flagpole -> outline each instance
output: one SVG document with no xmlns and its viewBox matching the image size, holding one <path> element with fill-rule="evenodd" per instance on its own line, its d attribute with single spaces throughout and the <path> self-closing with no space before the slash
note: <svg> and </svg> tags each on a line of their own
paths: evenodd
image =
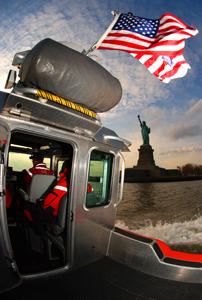
<svg viewBox="0 0 202 300">
<path fill-rule="evenodd" d="M 85 52 L 84 51 L 84 55 L 88 55 L 89 53 L 93 51 L 97 48 L 99 47 L 99 46 L 106 37 L 107 35 L 113 27 L 117 21 L 120 15 L 121 14 L 117 11 L 114 10 L 110 12 L 114 15 L 114 19 L 108 28 L 98 41 L 94 44 Z"/>
</svg>

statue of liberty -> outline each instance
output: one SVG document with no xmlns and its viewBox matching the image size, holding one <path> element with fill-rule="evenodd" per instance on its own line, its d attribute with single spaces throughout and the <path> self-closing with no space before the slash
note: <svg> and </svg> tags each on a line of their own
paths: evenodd
<svg viewBox="0 0 202 300">
<path fill-rule="evenodd" d="M 140 123 L 141 131 L 143 142 L 143 146 L 150 145 L 149 142 L 149 140 L 150 128 L 147 126 L 145 121 L 141 122 L 140 117 L 140 115 L 138 115 L 138 118 Z"/>
</svg>

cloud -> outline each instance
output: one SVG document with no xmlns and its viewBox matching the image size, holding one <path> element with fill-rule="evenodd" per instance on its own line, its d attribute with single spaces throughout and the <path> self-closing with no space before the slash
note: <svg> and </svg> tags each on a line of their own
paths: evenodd
<svg viewBox="0 0 202 300">
<path fill-rule="evenodd" d="M 187 111 L 182 107 L 173 107 L 172 110 L 161 109 L 158 107 L 154 107 L 148 108 L 145 112 L 146 115 L 150 116 L 151 120 L 150 124 L 156 129 L 158 125 L 159 130 L 164 131 L 165 138 L 166 137 L 173 141 L 176 141 L 180 139 L 189 139 L 198 136 L 202 135 L 202 121 L 201 117 L 202 113 L 202 99 L 198 101 L 191 100 L 189 104 L 191 106 Z M 152 116 L 157 117 L 152 120 Z M 173 123 L 169 124 L 172 119 Z M 161 128 L 160 126 L 161 123 Z"/>
<path fill-rule="evenodd" d="M 201 118 L 202 114 L 202 99 L 201 99 L 197 102 L 186 112 L 185 113 L 184 115 L 185 119 L 192 119 L 199 115 Z"/>
<path fill-rule="evenodd" d="M 93 40 L 94 43 L 99 37 L 99 31 L 95 29 L 99 26 L 99 23 L 95 21 L 96 12 L 92 12 L 86 9 L 87 1 L 77 2 L 76 0 L 72 6 L 72 1 L 48 1 L 44 0 L 40 1 L 36 0 L 34 3 L 30 3 L 23 1 L 19 2 L 17 8 L 13 4 L 9 8 L 5 5 L 3 12 L 1 10 L 2 21 L 0 25 L 0 37 L 1 41 L 0 50 L 0 59 L 1 63 L 0 78 L 0 89 L 2 90 L 5 83 L 5 79 L 9 70 L 12 66 L 11 65 L 13 57 L 16 52 L 27 50 L 31 48 L 41 40 L 47 37 L 60 41 L 70 41 L 78 44 L 81 46 L 88 45 L 90 36 Z M 100 2 L 94 1 L 98 4 Z"/>
<path fill-rule="evenodd" d="M 174 155 L 178 155 L 186 153 L 195 152 L 202 152 L 202 146 L 197 146 L 199 147 L 188 147 L 178 148 L 166 150 L 161 150 L 156 154 L 159 155 L 166 155 L 170 156 Z"/>
<path fill-rule="evenodd" d="M 194 99 L 193 101 L 190 101 L 190 105 L 189 109 L 185 110 L 185 108 L 179 105 L 178 107 L 174 107 L 170 109 L 163 108 L 159 106 L 154 105 L 150 105 L 141 111 L 140 116 L 142 121 L 145 120 L 147 124 L 152 130 L 152 137 L 155 132 L 158 136 L 160 135 L 168 139 L 175 141 L 179 139 L 192 138 L 192 137 L 201 135 L 202 133 L 201 112 L 202 102 L 200 99 L 197 103 Z M 157 104 L 160 105 L 160 103 Z"/>
<path fill-rule="evenodd" d="M 118 105 L 111 111 L 108 114 L 109 117 L 112 113 L 114 117 L 118 117 L 129 112 L 134 111 L 140 111 L 146 109 L 157 101 L 168 99 L 172 95 L 172 91 L 170 91 L 167 87 L 151 74 L 149 73 L 147 69 L 134 58 L 130 54 L 119 51 L 98 51 L 98 50 L 94 53 L 100 58 L 102 66 L 104 66 L 114 76 L 118 78 L 122 86 L 123 92 L 122 98 Z M 102 117 L 106 117 L 102 113 Z"/>
<path fill-rule="evenodd" d="M 161 109 L 162 108 L 155 106 L 154 106 L 147 108 L 145 111 L 145 116 L 149 118 L 150 119 L 156 118 L 160 119 L 164 119 L 167 118 L 167 112 L 165 108 Z"/>
<path fill-rule="evenodd" d="M 100 113 L 99 115 L 101 119 L 101 120 L 105 121 L 104 120 L 114 119 L 115 118 L 119 118 L 121 115 L 122 114 L 118 112 L 117 113 L 116 108 L 114 108 L 109 111 L 104 113 Z"/>
<path fill-rule="evenodd" d="M 181 123 L 180 123 L 176 125 L 175 124 L 171 124 L 170 127 L 165 134 L 166 134 L 167 137 L 174 141 L 181 139 L 192 138 L 196 136 L 202 135 L 202 124 Z"/>
</svg>

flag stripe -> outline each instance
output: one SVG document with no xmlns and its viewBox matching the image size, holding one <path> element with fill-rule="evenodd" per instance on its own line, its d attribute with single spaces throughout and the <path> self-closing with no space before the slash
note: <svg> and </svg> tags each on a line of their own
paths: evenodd
<svg viewBox="0 0 202 300">
<path fill-rule="evenodd" d="M 126 37 L 131 36 L 129 37 L 134 38 L 138 40 L 142 40 L 150 42 L 155 40 L 155 38 L 151 38 L 146 36 L 142 36 L 141 34 L 135 33 L 135 34 L 132 32 L 126 30 L 122 30 L 121 32 L 114 31 L 116 30 L 111 30 L 111 31 L 107 36 L 106 38 L 110 36 L 115 36 L 120 37 L 118 36 Z"/>
<path fill-rule="evenodd" d="M 138 54 L 138 53 L 142 55 L 146 54 L 150 55 L 149 54 L 153 55 L 151 54 L 155 55 L 156 53 L 155 51 L 143 51 L 145 52 L 139 51 L 140 52 L 136 51 L 133 51 L 129 50 L 126 46 L 125 48 L 123 47 L 119 49 L 117 49 L 116 45 L 111 45 L 108 47 L 101 47 L 100 45 L 99 49 L 102 50 L 116 50 L 123 51 L 127 52 L 132 55 L 137 54 Z M 172 59 L 172 51 L 164 51 L 163 54 L 165 56 L 170 56 Z M 180 50 L 175 52 L 175 56 L 177 55 L 181 55 L 183 51 L 180 48 Z M 157 55 L 161 55 L 159 52 L 159 54 L 157 53 Z"/>
<path fill-rule="evenodd" d="M 171 68 L 164 62 L 160 56 L 154 57 L 150 56 L 152 57 L 147 56 L 148 58 L 147 60 L 145 55 L 138 61 L 142 62 L 144 57 L 146 62 L 142 63 L 147 67 L 150 72 L 163 81 L 168 83 L 172 78 L 176 78 L 185 76 L 187 72 L 187 71 L 190 67 L 186 62 L 183 56 L 181 55 L 175 58 L 174 61 L 174 66 Z"/>
<path fill-rule="evenodd" d="M 115 40 L 114 42 L 107 44 L 109 43 L 103 43 L 102 46 L 99 46 L 99 49 L 114 50 L 118 50 L 125 51 L 130 53 L 134 53 L 134 54 L 139 52 L 150 54 L 154 54 L 159 52 L 159 55 L 166 55 L 170 56 L 175 55 L 179 55 L 183 50 L 182 45 L 180 44 L 184 44 L 184 41 L 182 42 L 178 45 L 170 45 L 166 44 L 161 46 L 157 46 L 153 45 L 153 47 L 151 47 L 145 50 L 140 46 L 137 48 L 133 47 L 131 43 L 130 44 L 126 43 L 123 42 L 123 46 L 121 41 L 117 45 L 117 43 Z"/>
<path fill-rule="evenodd" d="M 138 50 L 141 46 L 145 46 L 145 48 L 149 48 L 148 47 L 152 48 L 153 47 L 151 43 L 154 42 L 154 39 L 150 39 L 149 41 L 131 34 L 126 35 L 122 33 L 110 33 L 102 43 L 105 44 L 110 44 L 110 43 L 119 45 L 119 41 L 123 46 L 123 43 L 127 44 L 127 42 L 132 43 L 133 43 L 132 47 L 136 47 Z M 155 43 L 153 43 L 154 45 L 158 43 L 158 45 L 160 45 L 166 42 L 167 44 L 169 41 L 169 44 L 174 45 L 178 43 L 191 36 L 192 36 L 190 33 L 186 32 L 179 32 L 175 33 L 169 34 L 165 36 L 165 35 L 160 39 L 156 39 Z"/>
<path fill-rule="evenodd" d="M 144 50 L 146 46 L 145 43 L 142 42 L 137 45 L 132 39 L 128 40 L 124 39 L 126 40 L 116 39 L 112 39 L 108 40 L 108 39 L 102 43 L 107 44 L 108 44 L 120 46 L 124 46 L 128 48 L 132 48 L 133 50 L 137 49 L 138 50 L 142 50 L 140 49 Z"/>
<path fill-rule="evenodd" d="M 115 35 L 112 35 L 108 36 L 105 40 L 107 41 L 120 40 L 125 41 L 129 40 L 134 42 L 134 46 L 136 44 L 138 45 L 142 43 L 144 43 L 145 47 L 151 46 L 149 45 L 156 40 L 153 40 L 155 39 L 149 40 L 149 41 L 138 37 L 133 35 L 126 35 L 128 36 L 124 35 L 117 36 Z M 103 41 L 103 42 L 104 43 L 106 41 Z"/>
<path fill-rule="evenodd" d="M 188 70 L 184 68 L 184 70 L 183 74 L 181 73 L 182 69 L 181 67 L 182 65 L 183 64 L 179 63 L 175 65 L 172 70 L 171 70 L 167 72 L 163 75 L 161 75 L 162 81 L 168 77 L 171 78 L 171 77 L 175 77 L 175 76 L 178 72 L 178 76 L 181 77 L 183 77 L 179 75 L 182 74 L 183 76 L 186 75 L 187 71 Z"/>
<path fill-rule="evenodd" d="M 162 15 L 160 19 L 160 24 L 166 21 L 167 19 L 167 22 L 169 18 L 169 20 L 173 20 L 177 23 L 182 24 L 180 25 L 186 28 L 187 26 L 184 22 L 177 17 L 171 14 L 166 13 Z"/>
<path fill-rule="evenodd" d="M 122 41 L 129 40 L 134 40 L 136 43 L 141 42 L 145 43 L 145 45 L 146 47 L 150 45 L 151 43 L 155 41 L 156 42 L 162 40 L 162 41 L 169 40 L 177 41 L 178 40 L 182 40 L 188 38 L 192 36 L 189 32 L 181 31 L 180 31 L 173 33 L 173 32 L 162 35 L 159 35 L 158 38 L 155 39 L 151 38 L 149 39 L 145 37 L 135 36 L 134 34 L 116 33 L 110 33 L 103 42 L 104 43 L 106 42 L 104 41 L 119 40 L 124 40 Z M 162 38 L 159 37 L 163 36 L 162 37 Z"/>
<path fill-rule="evenodd" d="M 124 45 L 128 45 L 128 47 L 136 47 L 138 50 L 139 48 L 146 49 L 144 48 L 148 46 L 148 43 L 145 43 L 141 41 L 137 46 L 136 41 L 136 39 L 130 38 L 119 38 L 113 37 L 115 38 L 110 37 L 112 38 L 108 38 L 104 41 L 102 42 L 105 44 L 111 44 Z M 172 39 L 168 39 L 168 38 L 162 40 L 157 43 L 156 42 L 151 45 L 150 48 L 150 49 L 156 46 L 169 45 L 173 46 L 178 45 L 183 42 L 184 44 L 184 40 L 183 38 L 179 36 L 180 39 L 175 41 L 173 36 Z"/>
</svg>

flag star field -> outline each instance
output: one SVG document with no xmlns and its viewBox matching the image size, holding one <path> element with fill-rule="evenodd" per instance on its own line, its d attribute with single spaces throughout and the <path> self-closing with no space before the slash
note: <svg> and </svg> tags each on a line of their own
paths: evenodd
<svg viewBox="0 0 202 300">
<path fill-rule="evenodd" d="M 154 38 L 157 33 L 159 25 L 159 20 L 151 20 L 134 16 L 128 17 L 127 15 L 123 14 L 119 17 L 119 19 L 116 25 L 111 29 L 114 30 L 127 30 L 135 32 L 141 34 L 150 38 Z"/>
</svg>

